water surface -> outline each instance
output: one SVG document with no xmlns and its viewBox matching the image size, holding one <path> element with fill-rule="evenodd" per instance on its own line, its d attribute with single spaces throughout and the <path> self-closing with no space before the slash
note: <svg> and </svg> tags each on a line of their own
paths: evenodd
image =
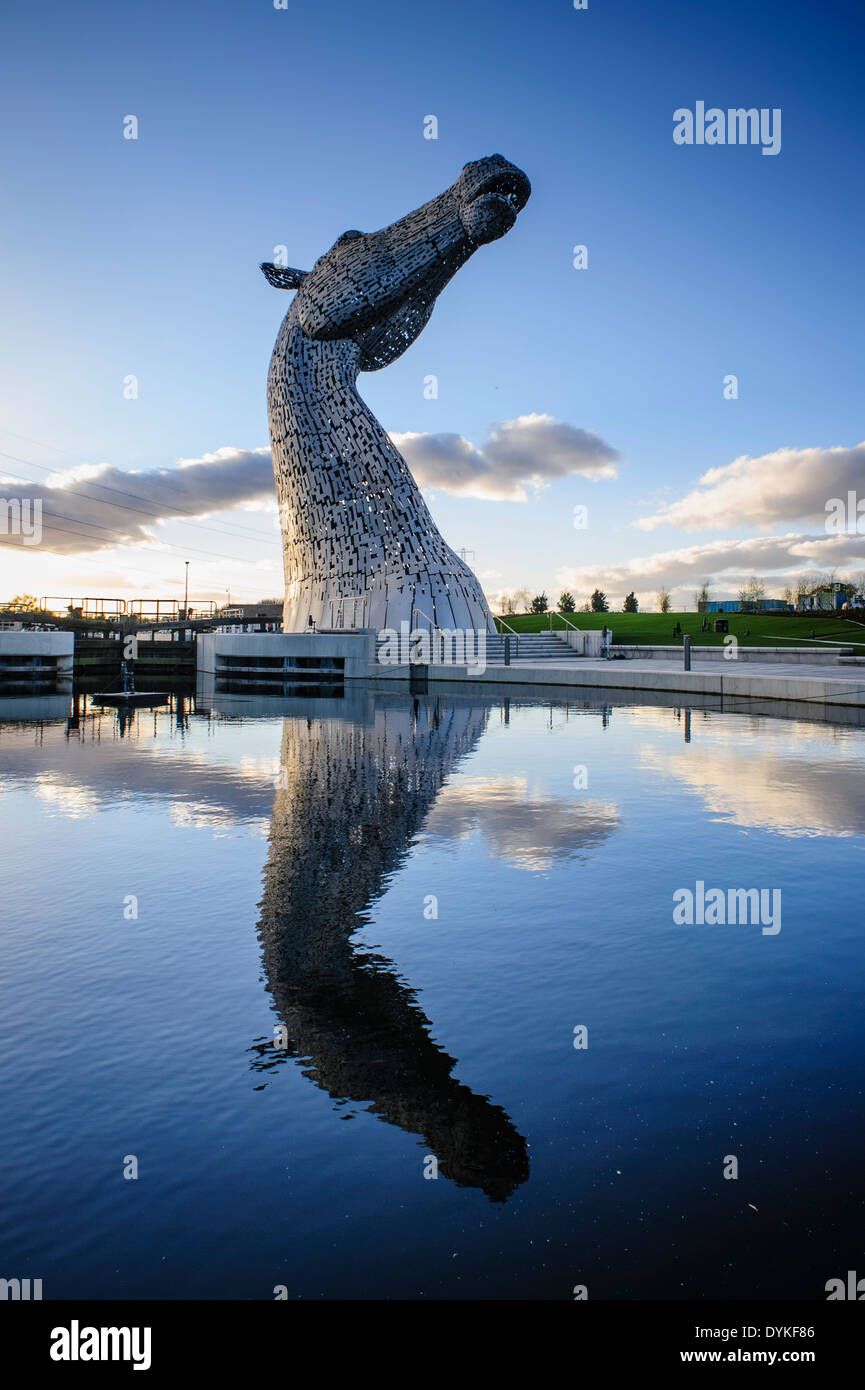
<svg viewBox="0 0 865 1390">
<path fill-rule="evenodd" d="M 44 1297 L 272 1298 L 278 1285 L 297 1298 L 569 1298 L 579 1284 L 594 1298 L 823 1298 L 826 1281 L 862 1264 L 862 915 L 865 731 L 857 727 L 677 707 L 442 691 L 419 696 L 356 687 L 287 699 L 223 698 L 126 716 L 7 707 L 0 731 L 3 922 L 0 1276 L 43 1278 Z M 770 936 L 757 924 L 680 926 L 673 922 L 673 893 L 697 885 L 781 889 L 782 930 Z"/>
</svg>

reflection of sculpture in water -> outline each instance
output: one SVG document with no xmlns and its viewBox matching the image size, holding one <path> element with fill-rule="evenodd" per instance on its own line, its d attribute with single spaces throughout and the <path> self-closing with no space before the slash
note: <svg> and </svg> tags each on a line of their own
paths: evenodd
<svg viewBox="0 0 865 1390">
<path fill-rule="evenodd" d="M 303 1061 L 305 1073 L 333 1097 L 364 1103 L 384 1121 L 421 1136 L 438 1160 L 440 1173 L 459 1185 L 479 1187 L 493 1200 L 505 1200 L 529 1175 L 526 1145 L 504 1111 L 451 1076 L 456 1061 L 437 1046 L 412 988 L 400 981 L 392 963 L 350 943 L 365 910 L 384 890 L 384 878 L 397 869 L 450 770 L 476 743 L 484 727 L 484 709 L 429 698 L 411 704 L 379 696 L 368 719 L 285 719 L 279 788 L 275 799 L 259 929 L 267 982 L 288 1036 L 287 1052 Z M 267 1070 L 279 1054 L 272 1045 L 260 1047 L 256 1069 Z"/>
</svg>

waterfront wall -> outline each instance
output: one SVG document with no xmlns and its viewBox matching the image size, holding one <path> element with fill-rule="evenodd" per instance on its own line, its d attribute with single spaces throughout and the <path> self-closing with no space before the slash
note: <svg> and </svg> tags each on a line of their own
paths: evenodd
<svg viewBox="0 0 865 1390">
<path fill-rule="evenodd" d="M 837 647 L 812 647 L 802 648 L 758 647 L 738 645 L 734 660 L 730 656 L 730 647 L 691 644 L 692 662 L 722 662 L 727 667 L 732 667 L 734 663 L 747 663 L 795 665 L 801 664 L 837 666 L 839 649 L 844 649 L 840 642 Z M 624 653 L 627 658 L 645 660 L 683 661 L 683 644 L 676 645 L 617 645 L 611 650 L 617 653 Z"/>
<path fill-rule="evenodd" d="M 22 629 L 0 632 L 0 688 L 16 688 L 27 685 L 35 689 L 53 685 L 61 690 L 72 689 L 74 654 L 74 634 L 69 632 L 47 632 Z"/>
<path fill-rule="evenodd" d="M 202 699 L 218 694 L 229 685 L 240 684 L 261 688 L 285 684 L 313 684 L 365 678 L 372 674 L 375 655 L 376 632 L 371 628 L 348 631 L 338 630 L 299 634 L 264 633 L 246 634 L 207 633 L 199 635 L 197 646 L 197 687 Z"/>
<path fill-rule="evenodd" d="M 659 665 L 656 670 L 642 668 L 628 661 L 605 661 L 596 663 L 534 666 L 488 666 L 481 676 L 467 667 L 435 665 L 413 669 L 415 682 L 421 670 L 431 684 L 456 682 L 477 687 L 563 687 L 614 690 L 640 695 L 650 692 L 676 692 L 684 696 L 700 695 L 763 701 L 803 702 L 810 707 L 865 706 L 865 690 L 859 681 L 851 678 L 794 674 L 782 669 L 774 673 L 758 668 L 745 672 L 737 662 L 718 663 L 713 669 L 684 671 L 680 666 L 672 670 Z M 410 668 L 379 668 L 375 676 L 408 679 Z"/>
</svg>

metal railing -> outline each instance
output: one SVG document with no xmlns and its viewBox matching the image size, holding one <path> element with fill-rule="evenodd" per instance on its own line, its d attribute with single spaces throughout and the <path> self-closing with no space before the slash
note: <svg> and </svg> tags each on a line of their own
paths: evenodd
<svg viewBox="0 0 865 1390">
<path fill-rule="evenodd" d="M 366 617 L 367 595 L 348 595 L 335 601 L 331 599 L 331 623 L 333 630 L 354 630 L 357 626 L 357 603 L 361 604 L 361 616 L 360 627 L 366 627 Z M 345 612 L 344 605 L 352 604 L 350 629 L 346 629 Z"/>
<path fill-rule="evenodd" d="M 62 617 L 66 616 L 115 621 L 124 618 L 133 618 L 143 622 L 178 621 L 195 614 L 202 618 L 216 616 L 218 605 L 212 600 L 196 600 L 185 609 L 179 599 L 154 599 L 132 598 L 127 599 L 112 597 L 43 596 L 40 600 L 40 610 Z"/>
<path fill-rule="evenodd" d="M 434 620 L 423 610 L 416 606 L 413 606 L 411 612 L 411 625 L 413 630 L 415 625 L 415 614 L 419 614 L 428 622 L 431 635 L 437 629 Z"/>
<path fill-rule="evenodd" d="M 580 628 L 563 613 L 558 614 L 567 628 L 577 633 L 584 638 L 587 630 Z M 586 654 L 586 644 L 584 640 L 581 653 L 584 657 Z"/>
<path fill-rule="evenodd" d="M 585 630 L 580 628 L 574 623 L 569 620 L 565 614 L 560 612 L 558 615 L 566 626 L 572 630 L 582 635 L 584 634 Z"/>
<path fill-rule="evenodd" d="M 499 617 L 494 620 L 516 638 L 515 655 L 517 658 L 519 655 L 519 645 L 520 633 L 515 629 L 501 617 Z"/>
<path fill-rule="evenodd" d="M 436 642 L 437 626 L 433 618 L 423 610 L 413 605 L 411 611 L 408 658 L 411 665 L 411 651 L 412 633 L 416 631 L 415 615 L 420 615 L 429 624 L 430 644 L 430 662 L 435 665 L 436 657 Z"/>
</svg>

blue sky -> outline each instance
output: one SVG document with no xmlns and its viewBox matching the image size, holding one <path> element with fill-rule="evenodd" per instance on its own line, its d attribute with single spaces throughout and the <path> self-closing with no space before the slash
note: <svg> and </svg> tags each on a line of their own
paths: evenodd
<svg viewBox="0 0 865 1390">
<path fill-rule="evenodd" d="M 345 4 L 189 3 L 127 7 L 86 2 L 76 7 L 51 3 L 3 19 L 2 285 L 5 331 L 0 342 L 0 466 L 5 496 L 28 491 L 12 479 L 80 486 L 97 466 L 131 473 L 128 492 L 150 499 L 155 472 L 229 448 L 244 454 L 268 445 L 264 378 L 288 296 L 268 287 L 257 266 L 285 244 L 291 264 L 308 268 L 346 227 L 379 228 L 446 188 L 466 161 L 498 151 L 529 173 L 534 193 L 511 233 L 474 256 L 442 295 L 428 328 L 398 363 L 360 379 L 361 394 L 394 434 L 455 433 L 482 447 L 494 423 L 541 415 L 596 434 L 619 454 L 616 477 L 554 476 L 516 502 L 431 489 L 431 510 L 450 544 L 469 547 L 487 591 L 572 587 L 579 601 L 599 581 L 616 605 L 632 586 L 648 605 L 661 582 L 689 603 L 697 581 L 711 576 L 719 597 L 756 572 L 774 592 L 802 569 L 865 570 L 865 536 L 826 537 L 825 500 L 855 487 L 865 496 L 862 311 L 863 113 L 860 95 L 865 15 L 857 3 L 682 4 L 592 0 L 584 12 L 564 0 L 531 3 Z M 282 592 L 275 510 L 259 493 L 228 509 L 164 520 L 126 513 L 148 532 L 112 546 L 104 505 L 86 531 L 102 548 L 0 546 L 0 592 L 179 594 L 188 557 L 194 596 L 252 598 Z M 677 146 L 672 139 L 674 109 L 713 106 L 782 109 L 782 149 L 773 157 L 754 146 Z M 548 432 L 536 431 L 539 475 L 543 481 Z M 139 139 L 122 139 L 125 115 L 139 117 Z M 589 506 L 587 529 L 572 527 L 573 505 Z M 588 246 L 588 269 L 573 269 L 574 245 Z M 438 116 L 438 140 L 423 139 L 425 115 Z M 723 398 L 725 375 L 738 377 L 738 399 Z M 438 376 L 438 399 L 424 399 L 426 375 Z M 138 399 L 123 399 L 126 376 L 138 377 Z"/>
</svg>

